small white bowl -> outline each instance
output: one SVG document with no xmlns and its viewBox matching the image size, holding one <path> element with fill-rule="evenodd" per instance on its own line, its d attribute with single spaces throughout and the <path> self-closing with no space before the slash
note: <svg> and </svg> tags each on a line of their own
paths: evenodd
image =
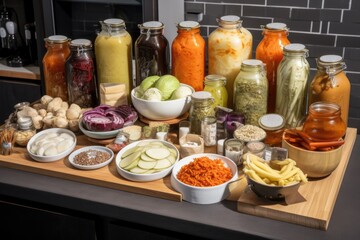
<svg viewBox="0 0 360 240">
<path fill-rule="evenodd" d="M 68 158 L 70 164 L 76 168 L 84 170 L 92 170 L 96 169 L 101 168 L 107 165 L 111 162 L 114 157 L 114 152 L 110 149 L 106 147 L 100 146 L 89 146 L 85 147 L 78 149 L 70 154 Z M 95 150 L 109 153 L 110 154 L 110 158 L 107 160 L 99 164 L 91 165 L 83 165 L 75 163 L 74 160 L 75 156 L 81 153 L 82 152 L 88 151 L 89 150 Z"/>
<path fill-rule="evenodd" d="M 30 140 L 27 145 L 27 150 L 31 158 L 37 161 L 42 162 L 51 162 L 59 160 L 66 157 L 68 155 L 72 152 L 76 145 L 77 141 L 75 134 L 71 131 L 67 129 L 57 128 L 51 128 L 42 131 L 34 135 Z M 43 156 L 35 154 L 30 151 L 31 145 L 35 142 L 37 138 L 50 133 L 58 133 L 56 134 L 66 133 L 72 136 L 74 140 L 74 142 L 67 150 L 55 155 L 51 156 Z"/>
<path fill-rule="evenodd" d="M 173 188 L 177 191 L 181 193 L 184 200 L 192 203 L 201 204 L 211 204 L 219 202 L 223 200 L 228 197 L 230 193 L 228 184 L 238 179 L 238 169 L 235 163 L 230 159 L 224 156 L 216 154 L 205 153 L 201 153 L 188 156 L 180 160 L 174 165 L 171 176 L 171 184 Z M 193 186 L 186 184 L 182 182 L 177 178 L 177 174 L 183 166 L 188 164 L 196 159 L 200 157 L 207 157 L 211 160 L 220 159 L 224 162 L 226 166 L 230 168 L 233 175 L 231 179 L 224 183 L 219 185 L 208 187 L 201 187 Z"/>
<path fill-rule="evenodd" d="M 142 99 L 135 96 L 135 93 L 138 87 L 131 90 L 131 99 L 134 106 L 138 113 L 150 120 L 169 120 L 174 119 L 184 114 L 189 111 L 191 104 L 191 99 L 190 95 L 186 97 L 180 99 L 161 101 L 151 101 Z M 185 84 L 180 84 L 188 86 L 194 93 L 194 89 L 190 86 Z"/>
<path fill-rule="evenodd" d="M 152 181 L 164 178 L 166 176 L 170 173 L 174 166 L 179 160 L 179 152 L 178 150 L 172 143 L 160 140 L 148 139 L 146 140 L 142 140 L 131 143 L 120 150 L 116 157 L 116 168 L 119 174 L 123 177 L 129 180 L 139 182 L 145 182 Z M 158 141 L 162 143 L 168 147 L 173 149 L 176 151 L 176 155 L 177 155 L 175 163 L 171 166 L 159 172 L 148 174 L 138 174 L 127 171 L 124 169 L 120 167 L 121 155 L 129 149 L 134 147 L 138 144 L 149 142 L 155 142 L 153 141 Z"/>
</svg>

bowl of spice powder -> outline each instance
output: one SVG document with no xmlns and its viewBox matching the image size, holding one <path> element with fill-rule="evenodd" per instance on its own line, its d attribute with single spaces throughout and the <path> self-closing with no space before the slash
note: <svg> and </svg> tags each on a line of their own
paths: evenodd
<svg viewBox="0 0 360 240">
<path fill-rule="evenodd" d="M 68 159 L 71 165 L 76 168 L 86 170 L 90 170 L 97 169 L 103 167 L 107 165 L 111 162 L 114 157 L 114 154 L 112 150 L 106 147 L 100 146 L 88 146 L 79 149 L 73 152 L 69 155 Z"/>
</svg>

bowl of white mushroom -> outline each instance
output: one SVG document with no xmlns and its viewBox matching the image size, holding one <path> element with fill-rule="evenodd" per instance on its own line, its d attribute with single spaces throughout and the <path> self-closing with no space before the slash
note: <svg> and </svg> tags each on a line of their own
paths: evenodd
<svg viewBox="0 0 360 240">
<path fill-rule="evenodd" d="M 38 133 L 31 138 L 27 145 L 27 150 L 31 158 L 37 161 L 42 162 L 51 162 L 59 160 L 64 158 L 71 153 L 74 149 L 76 145 L 77 140 L 75 134 L 71 131 L 66 129 L 58 128 L 53 128 L 45 130 Z"/>
</svg>

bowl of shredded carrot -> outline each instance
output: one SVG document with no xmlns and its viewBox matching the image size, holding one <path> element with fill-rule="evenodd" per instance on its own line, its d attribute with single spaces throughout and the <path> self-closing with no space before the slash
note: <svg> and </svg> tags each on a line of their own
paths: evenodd
<svg viewBox="0 0 360 240">
<path fill-rule="evenodd" d="M 230 159 L 222 155 L 206 153 L 201 153 L 188 156 L 182 159 L 174 165 L 171 176 L 171 184 L 174 189 L 182 194 L 183 199 L 186 201 L 198 204 L 211 204 L 219 202 L 228 197 L 230 193 L 229 184 L 230 183 L 238 179 L 238 170 L 236 164 Z"/>
</svg>

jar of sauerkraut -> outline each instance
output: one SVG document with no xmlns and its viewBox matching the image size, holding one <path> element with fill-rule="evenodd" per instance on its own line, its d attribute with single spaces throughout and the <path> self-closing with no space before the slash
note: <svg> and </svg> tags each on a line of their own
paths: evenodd
<svg viewBox="0 0 360 240">
<path fill-rule="evenodd" d="M 130 93 L 133 84 L 132 77 L 132 40 L 130 34 L 125 29 L 125 22 L 121 19 L 107 19 L 100 22 L 103 30 L 97 35 L 95 42 L 95 49 L 97 72 L 98 80 L 99 84 L 104 83 L 116 83 L 125 85 L 125 93 L 130 103 Z"/>
<path fill-rule="evenodd" d="M 219 27 L 210 34 L 208 40 L 208 74 L 215 74 L 224 76 L 227 80 L 226 87 L 228 94 L 228 107 L 232 109 L 233 103 L 233 91 L 234 81 L 240 70 L 241 64 L 243 60 L 251 58 L 252 54 L 252 44 L 253 38 L 251 33 L 246 29 L 242 27 L 242 22 L 238 16 L 229 15 L 218 18 Z"/>
<path fill-rule="evenodd" d="M 285 119 L 286 127 L 293 128 L 300 126 L 305 116 L 306 111 L 307 83 L 310 67 L 306 59 L 308 55 L 308 51 L 303 44 L 290 44 L 284 47 L 284 56 L 277 70 L 277 84 L 276 107 L 275 112 L 283 116 Z"/>
<path fill-rule="evenodd" d="M 226 87 L 226 78 L 222 76 L 216 75 L 207 75 L 205 78 L 205 84 L 204 91 L 210 92 L 214 99 L 214 108 L 219 106 L 222 107 L 227 107 L 228 94 L 225 85 Z"/>
</svg>

